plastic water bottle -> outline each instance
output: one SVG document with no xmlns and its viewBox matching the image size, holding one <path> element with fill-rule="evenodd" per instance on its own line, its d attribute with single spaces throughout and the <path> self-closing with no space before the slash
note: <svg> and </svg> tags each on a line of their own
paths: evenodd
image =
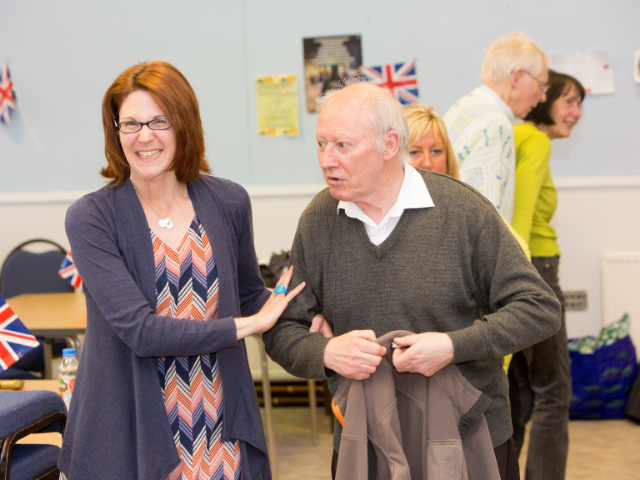
<svg viewBox="0 0 640 480">
<path fill-rule="evenodd" d="M 59 385 L 60 393 L 68 409 L 70 404 L 78 367 L 78 362 L 76 358 L 76 350 L 73 348 L 65 348 L 63 351 L 63 360 L 59 367 Z"/>
</svg>

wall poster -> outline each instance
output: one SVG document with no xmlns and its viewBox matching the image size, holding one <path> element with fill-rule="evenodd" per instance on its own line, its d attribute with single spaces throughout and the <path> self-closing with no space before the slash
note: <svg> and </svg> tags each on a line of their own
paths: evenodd
<svg viewBox="0 0 640 480">
<path fill-rule="evenodd" d="M 270 76 L 256 76 L 256 99 L 258 134 L 262 136 L 297 136 L 299 129 L 298 106 L 297 79 L 295 75 L 274 75 Z"/>
<path fill-rule="evenodd" d="M 314 112 L 317 98 L 327 90 L 338 86 L 340 77 L 345 76 L 355 76 L 357 70 L 362 64 L 361 35 L 336 36 L 311 38 L 303 39 L 305 70 L 306 104 L 307 112 Z"/>
</svg>

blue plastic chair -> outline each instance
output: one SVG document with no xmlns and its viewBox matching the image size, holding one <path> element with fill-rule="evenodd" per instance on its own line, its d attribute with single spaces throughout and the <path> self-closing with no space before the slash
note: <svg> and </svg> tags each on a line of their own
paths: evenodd
<svg viewBox="0 0 640 480">
<path fill-rule="evenodd" d="M 27 293 L 47 293 L 74 292 L 73 286 L 59 276 L 58 271 L 66 254 L 65 250 L 57 243 L 44 239 L 33 239 L 19 245 L 12 250 L 4 261 L 0 274 L 0 294 L 5 300 L 15 296 Z M 12 368 L 0 373 L 0 379 L 38 379 L 28 371 L 44 372 L 44 355 L 42 345 L 32 350 L 14 364 Z M 42 243 L 51 245 L 54 249 L 43 253 L 35 253 L 23 250 L 24 247 L 35 243 Z M 61 349 L 66 347 L 65 340 L 54 340 L 54 356 L 60 356 Z M 40 342 L 44 343 L 44 338 L 38 338 Z"/>
<path fill-rule="evenodd" d="M 0 458 L 0 480 L 50 480 L 59 476 L 57 463 L 60 452 L 60 448 L 54 445 L 34 444 L 15 444 L 18 440 L 33 433 L 58 432 L 63 435 L 66 423 L 66 407 L 60 395 L 49 391 L 28 391 L 24 392 L 0 392 L 0 438 L 3 442 Z"/>
<path fill-rule="evenodd" d="M 0 296 L 6 299 L 25 293 L 45 293 L 74 292 L 73 286 L 59 276 L 58 271 L 67 252 L 57 243 L 44 239 L 34 239 L 20 244 L 11 251 L 3 263 L 0 273 Z M 40 253 L 34 253 L 23 249 L 27 246 L 35 243 L 42 243 L 51 245 L 55 250 Z"/>
</svg>

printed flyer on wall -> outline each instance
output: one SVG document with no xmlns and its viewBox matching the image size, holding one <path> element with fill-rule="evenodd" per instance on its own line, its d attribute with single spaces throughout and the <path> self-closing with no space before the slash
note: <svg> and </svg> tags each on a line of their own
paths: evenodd
<svg viewBox="0 0 640 480">
<path fill-rule="evenodd" d="M 274 75 L 270 76 L 256 76 L 256 100 L 258 131 L 259 136 L 297 136 L 299 129 L 298 106 L 297 79 L 296 75 Z"/>
</svg>

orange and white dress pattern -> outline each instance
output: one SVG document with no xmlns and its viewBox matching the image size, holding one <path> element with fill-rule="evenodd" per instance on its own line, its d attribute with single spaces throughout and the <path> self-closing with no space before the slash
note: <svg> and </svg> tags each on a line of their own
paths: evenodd
<svg viewBox="0 0 640 480">
<path fill-rule="evenodd" d="M 185 357 L 163 357 L 158 359 L 159 378 L 168 417 L 181 463 L 167 478 L 174 480 L 211 480 L 238 480 L 242 478 L 239 441 L 223 442 L 221 438 L 223 422 L 223 392 L 216 353 Z M 157 307 L 157 315 L 201 321 L 215 321 L 218 317 L 218 279 L 217 270 L 208 237 L 196 215 L 179 248 L 175 251 L 165 244 L 151 231 L 155 260 Z"/>
</svg>

